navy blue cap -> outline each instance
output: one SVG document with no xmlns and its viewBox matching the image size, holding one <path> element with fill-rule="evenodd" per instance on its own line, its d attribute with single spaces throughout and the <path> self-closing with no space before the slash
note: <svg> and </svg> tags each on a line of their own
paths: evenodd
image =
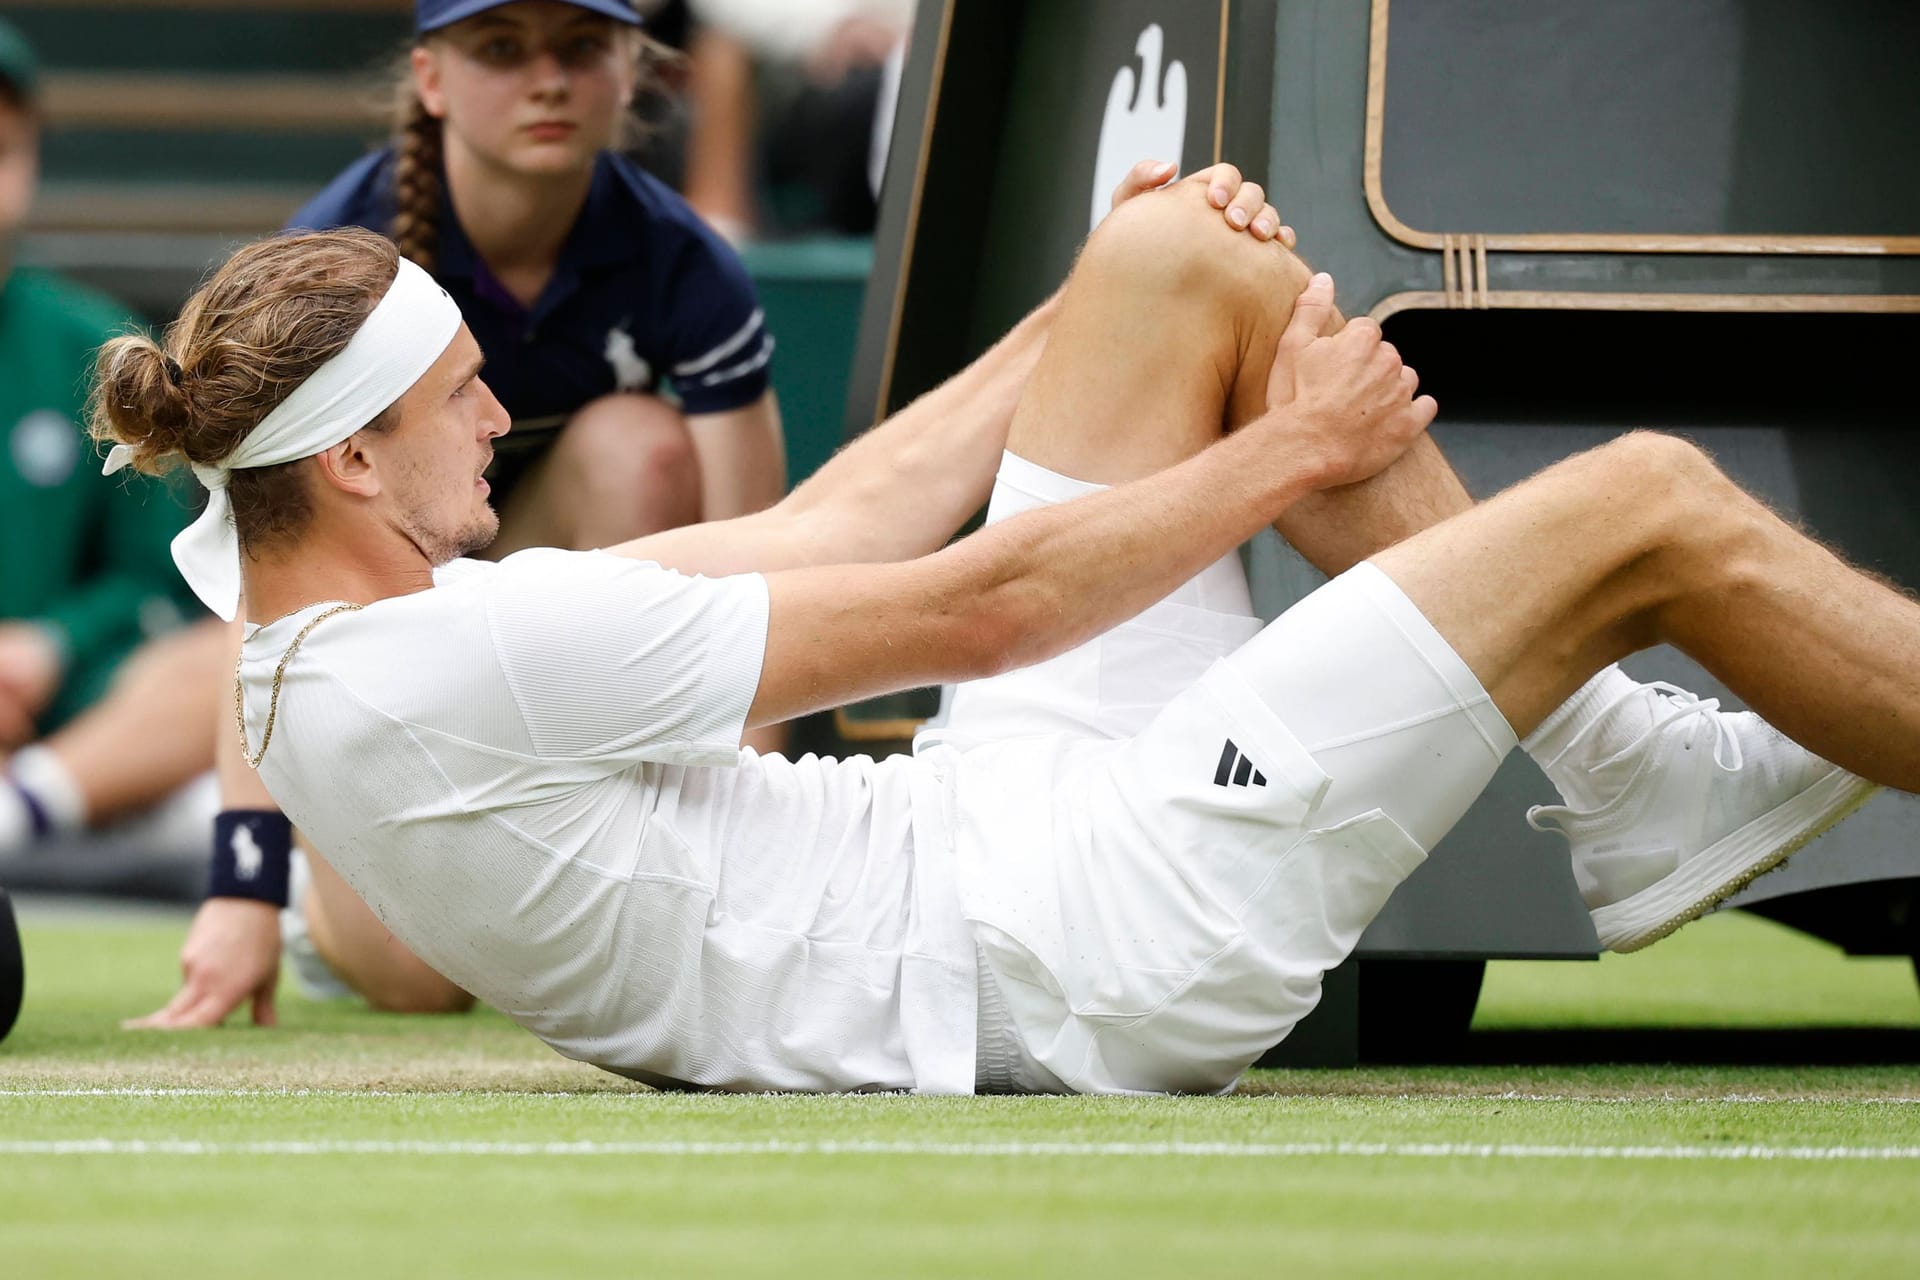
<svg viewBox="0 0 1920 1280">
<path fill-rule="evenodd" d="M 416 0 L 416 32 L 422 34 L 443 28 L 493 8 L 499 7 L 513 0 Z M 562 0 L 574 5 L 629 24 L 639 25 L 641 20 L 631 0 Z"/>
</svg>

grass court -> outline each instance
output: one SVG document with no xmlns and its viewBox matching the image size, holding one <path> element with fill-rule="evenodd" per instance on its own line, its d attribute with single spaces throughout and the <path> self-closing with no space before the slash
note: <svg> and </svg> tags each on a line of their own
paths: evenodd
<svg viewBox="0 0 1920 1280">
<path fill-rule="evenodd" d="M 106 913 L 41 901 L 22 906 L 29 988 L 20 1026 L 0 1050 L 0 1276 L 716 1276 L 1257 1275 L 1913 1276 L 1920 1262 L 1920 1006 L 1906 960 L 1848 960 L 1822 944 L 1739 913 L 1713 918 L 1646 952 L 1587 964 L 1494 964 L 1487 975 L 1468 1066 L 1254 1072 L 1234 1098 L 1124 1099 L 701 1096 L 658 1094 L 560 1058 L 492 1013 L 445 1019 L 398 1018 L 282 994 L 279 1032 L 127 1033 L 116 1026 L 170 996 L 184 916 Z"/>
</svg>

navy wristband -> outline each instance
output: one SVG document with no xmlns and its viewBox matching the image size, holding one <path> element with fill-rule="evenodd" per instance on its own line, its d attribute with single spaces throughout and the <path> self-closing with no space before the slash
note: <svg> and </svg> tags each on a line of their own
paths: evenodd
<svg viewBox="0 0 1920 1280">
<path fill-rule="evenodd" d="M 283 907 L 288 906 L 292 836 L 291 822 L 282 813 L 272 810 L 225 810 L 215 817 L 211 872 L 208 896 L 257 900 Z"/>
</svg>

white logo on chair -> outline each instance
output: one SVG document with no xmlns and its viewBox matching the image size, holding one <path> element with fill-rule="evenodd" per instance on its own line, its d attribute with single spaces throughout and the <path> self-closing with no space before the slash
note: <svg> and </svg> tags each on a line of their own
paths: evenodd
<svg viewBox="0 0 1920 1280">
<path fill-rule="evenodd" d="M 1132 65 L 1121 67 L 1110 88 L 1098 149 L 1091 202 L 1091 227 L 1097 227 L 1110 210 L 1112 194 L 1135 163 L 1148 158 L 1182 164 L 1187 114 L 1187 75 L 1183 64 L 1176 60 L 1167 65 L 1163 79 L 1161 70 L 1165 34 L 1159 24 L 1151 24 L 1141 33 L 1135 49 L 1142 68 L 1138 75 Z"/>
<path fill-rule="evenodd" d="M 603 356 L 613 368 L 617 392 L 644 391 L 650 389 L 653 381 L 650 363 L 639 354 L 633 336 L 624 329 L 616 328 L 609 331 Z"/>
<path fill-rule="evenodd" d="M 251 828 L 245 825 L 239 825 L 234 828 L 230 841 L 230 849 L 234 857 L 234 869 L 236 878 L 243 881 L 250 881 L 257 878 L 263 866 L 263 852 L 252 835 Z"/>
</svg>

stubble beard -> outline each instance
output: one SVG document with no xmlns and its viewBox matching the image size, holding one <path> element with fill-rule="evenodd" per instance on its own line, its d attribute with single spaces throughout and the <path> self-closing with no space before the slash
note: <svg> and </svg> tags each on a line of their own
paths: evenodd
<svg viewBox="0 0 1920 1280">
<path fill-rule="evenodd" d="M 500 527 L 499 515 L 489 507 L 483 507 L 483 514 L 464 530 L 464 535 L 457 540 L 446 560 L 450 560 L 468 556 L 483 550 L 492 544 L 498 535 Z"/>
<path fill-rule="evenodd" d="M 482 550 L 491 544 L 498 535 L 500 523 L 498 515 L 490 506 L 483 506 L 481 512 L 463 525 L 446 529 L 434 529 L 416 513 L 408 535 L 433 567 L 437 567 Z"/>
</svg>

